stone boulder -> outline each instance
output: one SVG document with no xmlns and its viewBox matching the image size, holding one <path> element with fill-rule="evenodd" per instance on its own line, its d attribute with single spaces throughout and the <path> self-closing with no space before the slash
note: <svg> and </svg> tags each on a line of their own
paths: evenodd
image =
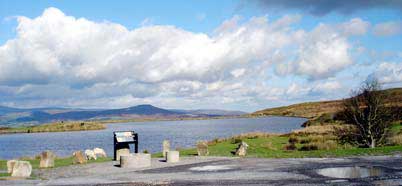
<svg viewBox="0 0 402 186">
<path fill-rule="evenodd" d="M 241 142 L 238 147 L 235 154 L 238 156 L 244 157 L 245 155 L 246 157 L 247 151 L 247 150 L 249 146 L 247 143 L 243 142 Z"/>
<path fill-rule="evenodd" d="M 45 151 L 40 154 L 40 163 L 39 167 L 42 168 L 47 168 L 54 167 L 54 163 L 56 156 L 52 151 Z"/>
<path fill-rule="evenodd" d="M 121 148 L 123 149 L 118 149 L 116 152 L 116 160 L 119 161 L 121 156 L 125 156 L 130 155 L 130 150 L 127 148 Z"/>
<path fill-rule="evenodd" d="M 166 154 L 166 162 L 171 163 L 175 163 L 180 161 L 180 157 L 179 153 L 180 155 L 179 151 L 168 151 Z"/>
<path fill-rule="evenodd" d="M 162 149 L 163 157 L 166 157 L 166 153 L 170 150 L 170 144 L 169 140 L 164 140 L 162 145 Z"/>
<path fill-rule="evenodd" d="M 197 145 L 197 150 L 198 156 L 208 156 L 209 154 L 208 148 L 208 144 L 207 141 L 198 141 L 196 147 Z"/>
<path fill-rule="evenodd" d="M 14 164 L 18 161 L 16 160 L 10 160 L 8 161 L 7 162 L 7 173 L 10 173 L 11 174 L 13 170 Z"/>
<path fill-rule="evenodd" d="M 85 153 L 86 159 L 89 160 L 93 159 L 96 160 L 97 158 L 93 150 L 87 149 L 86 149 L 84 153 Z"/>
<path fill-rule="evenodd" d="M 16 161 L 14 164 L 11 175 L 13 177 L 30 177 L 32 172 L 32 167 L 30 163 L 31 162 L 25 161 Z"/>
<path fill-rule="evenodd" d="M 95 154 L 96 157 L 107 157 L 107 155 L 104 149 L 100 148 L 94 148 L 93 150 Z"/>
<path fill-rule="evenodd" d="M 83 164 L 87 162 L 87 160 L 82 152 L 83 151 L 77 151 L 73 153 L 73 164 Z"/>
<path fill-rule="evenodd" d="M 151 165 L 151 154 L 139 153 L 133 153 L 135 154 L 131 154 L 120 156 L 120 167 L 123 168 L 139 168 L 150 167 Z"/>
</svg>

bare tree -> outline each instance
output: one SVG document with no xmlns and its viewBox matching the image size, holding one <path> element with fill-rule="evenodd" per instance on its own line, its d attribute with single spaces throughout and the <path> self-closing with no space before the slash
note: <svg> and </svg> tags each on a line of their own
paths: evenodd
<svg viewBox="0 0 402 186">
<path fill-rule="evenodd" d="M 352 124 L 357 128 L 351 135 L 352 142 L 360 146 L 374 148 L 377 146 L 384 144 L 391 121 L 390 113 L 388 109 L 385 104 L 385 92 L 381 91 L 381 86 L 377 79 L 373 78 L 372 79 L 366 80 L 359 89 L 353 92 L 351 98 L 344 100 L 344 114 L 348 123 Z"/>
</svg>

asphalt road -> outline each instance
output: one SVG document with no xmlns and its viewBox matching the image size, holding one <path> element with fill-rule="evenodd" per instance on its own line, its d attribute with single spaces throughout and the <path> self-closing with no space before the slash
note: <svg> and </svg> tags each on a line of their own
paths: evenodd
<svg viewBox="0 0 402 186">
<path fill-rule="evenodd" d="M 81 165 L 77 165 L 46 170 L 38 170 L 33 173 L 41 179 L 33 180 L 16 180 L 0 181 L 0 185 L 97 185 L 102 186 L 111 185 L 122 186 L 127 185 L 131 186 L 154 185 L 256 185 L 340 185 L 344 186 L 351 185 L 402 185 L 402 157 L 398 156 L 364 156 L 366 157 L 346 158 L 311 158 L 289 159 L 233 158 L 209 157 L 200 157 L 182 158 L 180 163 L 173 164 L 164 162 L 159 159 L 152 159 L 152 167 L 141 169 L 124 169 L 114 165 L 118 162 L 111 162 Z M 335 167 L 348 167 L 375 168 L 376 171 L 361 172 L 364 174 L 375 174 L 375 176 L 360 178 L 333 178 L 335 177 L 344 176 L 345 172 L 330 172 L 330 177 L 324 176 L 317 173 L 317 169 L 330 168 Z"/>
</svg>

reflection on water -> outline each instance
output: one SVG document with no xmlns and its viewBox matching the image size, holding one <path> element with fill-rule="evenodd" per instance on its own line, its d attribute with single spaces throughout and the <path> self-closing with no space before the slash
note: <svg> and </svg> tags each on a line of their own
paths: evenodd
<svg viewBox="0 0 402 186">
<path fill-rule="evenodd" d="M 378 167 L 372 167 L 368 168 L 355 166 L 356 167 L 341 167 L 329 168 L 325 168 L 317 170 L 317 173 L 324 176 L 335 178 L 362 178 L 374 176 L 382 176 L 384 173 L 383 169 L 382 169 Z"/>
<path fill-rule="evenodd" d="M 215 138 L 228 137 L 241 133 L 259 131 L 277 133 L 286 133 L 295 129 L 299 129 L 301 124 L 307 120 L 303 118 L 279 117 L 266 117 L 264 118 L 241 118 L 225 119 L 203 120 L 165 121 L 139 122 L 114 124 L 108 125 L 107 129 L 96 131 L 63 132 L 47 133 L 37 133 L 0 135 L 0 159 L 9 159 L 24 156 L 34 156 L 45 150 L 52 150 L 59 156 L 70 156 L 75 151 L 79 150 L 92 149 L 96 147 L 103 148 L 109 156 L 113 154 L 113 131 L 129 131 L 133 130 L 139 134 L 139 151 L 147 150 L 152 153 L 162 151 L 162 141 L 166 139 L 170 140 L 172 149 L 193 147 L 196 142 L 200 140 L 211 140 Z"/>
</svg>

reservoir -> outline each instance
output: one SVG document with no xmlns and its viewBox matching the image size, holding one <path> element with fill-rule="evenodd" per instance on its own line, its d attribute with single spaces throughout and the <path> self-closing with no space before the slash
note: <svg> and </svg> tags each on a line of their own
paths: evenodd
<svg viewBox="0 0 402 186">
<path fill-rule="evenodd" d="M 0 159 L 7 159 L 16 158 L 24 156 L 34 156 L 45 150 L 50 150 L 54 152 L 59 156 L 71 156 L 73 152 L 79 150 L 92 149 L 96 147 L 103 148 L 109 156 L 113 156 L 113 131 L 134 131 L 138 133 L 139 137 L 139 151 L 147 150 L 152 153 L 160 152 L 162 147 L 162 141 L 166 139 L 170 140 L 171 149 L 195 147 L 195 143 L 200 140 L 211 140 L 215 138 L 219 138 L 228 137 L 242 133 L 251 132 L 287 133 L 293 130 L 301 128 L 301 124 L 307 120 L 303 118 L 287 117 L 273 117 L 253 118 L 215 119 L 207 120 L 198 120 L 164 121 L 138 122 L 108 124 L 106 130 L 90 131 L 64 132 L 44 133 L 27 133 L 0 135 Z"/>
</svg>

